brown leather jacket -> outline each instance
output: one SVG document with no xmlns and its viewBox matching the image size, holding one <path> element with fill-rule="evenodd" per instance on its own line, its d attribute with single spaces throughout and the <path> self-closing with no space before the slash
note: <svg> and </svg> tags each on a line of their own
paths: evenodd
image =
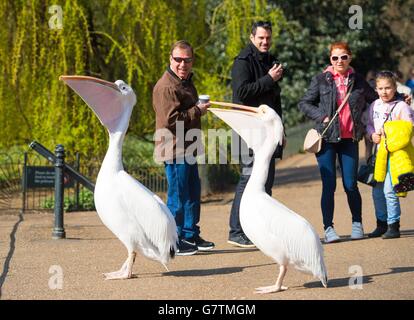
<svg viewBox="0 0 414 320">
<path fill-rule="evenodd" d="M 156 115 L 156 132 L 154 138 L 155 142 L 154 159 L 158 162 L 162 162 L 178 158 L 183 157 L 188 146 L 194 143 L 194 141 L 201 142 L 201 136 L 195 137 L 186 142 L 185 135 L 190 129 L 197 129 L 201 135 L 201 111 L 196 105 L 198 101 L 198 94 L 190 76 L 188 80 L 181 80 L 169 68 L 158 81 L 153 90 L 153 105 Z M 198 154 L 196 149 L 193 155 Z"/>
</svg>

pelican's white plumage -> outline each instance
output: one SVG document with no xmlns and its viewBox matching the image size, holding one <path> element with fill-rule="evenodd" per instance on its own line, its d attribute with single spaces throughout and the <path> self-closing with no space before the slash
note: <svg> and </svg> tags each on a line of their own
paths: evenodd
<svg viewBox="0 0 414 320">
<path fill-rule="evenodd" d="M 238 133 L 254 151 L 254 163 L 251 176 L 242 197 L 240 207 L 240 223 L 246 235 L 262 252 L 275 260 L 280 265 L 280 272 L 275 285 L 255 289 L 257 293 L 267 293 L 288 289 L 281 285 L 289 263 L 301 271 L 311 274 L 320 279 L 323 285 L 327 287 L 327 275 L 323 257 L 323 248 L 318 235 L 312 226 L 306 219 L 294 212 L 265 192 L 265 182 L 267 178 L 269 162 L 278 144 L 282 144 L 283 138 L 283 126 L 280 118 L 277 113 L 265 104 L 256 109 L 240 107 L 236 110 L 228 109 L 210 108 L 209 110 L 224 121 Z"/>
<path fill-rule="evenodd" d="M 114 83 L 91 77 L 81 76 L 61 76 L 60 78 L 69 86 L 86 102 L 109 132 L 109 146 L 97 178 L 94 194 L 95 205 L 98 214 L 104 225 L 114 233 L 125 246 L 129 256 L 119 271 L 105 274 L 106 279 L 124 279 L 132 277 L 132 266 L 135 259 L 136 251 L 140 251 L 147 257 L 161 262 L 164 266 L 174 254 L 178 238 L 176 230 L 176 223 L 170 211 L 160 198 L 126 172 L 123 167 L 122 160 L 122 150 L 123 142 L 133 107 L 137 101 L 134 91 L 126 84 L 122 80 L 118 80 Z"/>
</svg>

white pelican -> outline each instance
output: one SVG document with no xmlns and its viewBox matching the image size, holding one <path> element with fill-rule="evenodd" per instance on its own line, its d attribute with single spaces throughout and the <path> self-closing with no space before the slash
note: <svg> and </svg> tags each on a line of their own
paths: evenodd
<svg viewBox="0 0 414 320">
<path fill-rule="evenodd" d="M 209 110 L 224 121 L 240 135 L 254 152 L 254 163 L 251 176 L 242 197 L 240 207 L 240 220 L 242 228 L 247 236 L 262 252 L 275 260 L 280 265 L 280 271 L 276 283 L 270 286 L 256 288 L 255 293 L 268 293 L 286 290 L 282 283 L 289 264 L 301 271 L 312 274 L 319 279 L 326 288 L 327 284 L 327 275 L 323 257 L 323 249 L 318 235 L 308 221 L 269 195 L 265 191 L 265 184 L 268 173 L 269 162 L 278 144 L 282 144 L 283 134 L 283 128 L 281 120 L 275 111 L 266 105 L 255 108 L 225 103 L 216 103 L 212 101 L 212 104 L 237 107 L 232 109 L 209 108 Z"/>
<path fill-rule="evenodd" d="M 132 277 L 132 268 L 138 249 L 147 257 L 161 262 L 164 266 L 175 253 L 177 240 L 176 223 L 170 211 L 160 198 L 131 176 L 124 170 L 122 162 L 122 149 L 124 137 L 128 127 L 132 109 L 136 102 L 136 97 L 132 88 L 119 79 L 114 83 L 91 77 L 81 76 L 61 76 L 60 78 L 69 86 L 86 102 L 109 132 L 109 146 L 98 175 L 94 192 L 94 199 L 97 212 L 104 225 L 115 234 L 128 250 L 128 257 L 119 271 L 104 274 L 106 279 L 126 279 Z"/>
</svg>

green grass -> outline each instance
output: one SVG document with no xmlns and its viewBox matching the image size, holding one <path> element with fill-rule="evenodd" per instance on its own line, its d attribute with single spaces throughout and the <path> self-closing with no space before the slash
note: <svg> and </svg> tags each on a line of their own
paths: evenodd
<svg viewBox="0 0 414 320">
<path fill-rule="evenodd" d="M 76 207 L 76 200 L 74 195 L 64 197 L 64 212 L 81 211 L 90 211 L 95 210 L 94 199 L 93 193 L 90 190 L 82 189 L 79 194 L 79 205 L 80 206 Z M 42 204 L 40 205 L 42 209 L 54 209 L 54 197 L 51 197 L 44 200 Z"/>
</svg>

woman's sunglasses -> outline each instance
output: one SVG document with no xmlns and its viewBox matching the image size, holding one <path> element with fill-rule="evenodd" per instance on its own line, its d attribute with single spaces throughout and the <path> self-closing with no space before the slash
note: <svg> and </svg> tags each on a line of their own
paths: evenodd
<svg viewBox="0 0 414 320">
<path fill-rule="evenodd" d="M 338 61 L 338 59 L 342 59 L 340 60 L 344 61 L 348 60 L 349 56 L 350 55 L 345 55 L 347 54 L 340 56 L 331 56 L 332 61 Z"/>
</svg>

